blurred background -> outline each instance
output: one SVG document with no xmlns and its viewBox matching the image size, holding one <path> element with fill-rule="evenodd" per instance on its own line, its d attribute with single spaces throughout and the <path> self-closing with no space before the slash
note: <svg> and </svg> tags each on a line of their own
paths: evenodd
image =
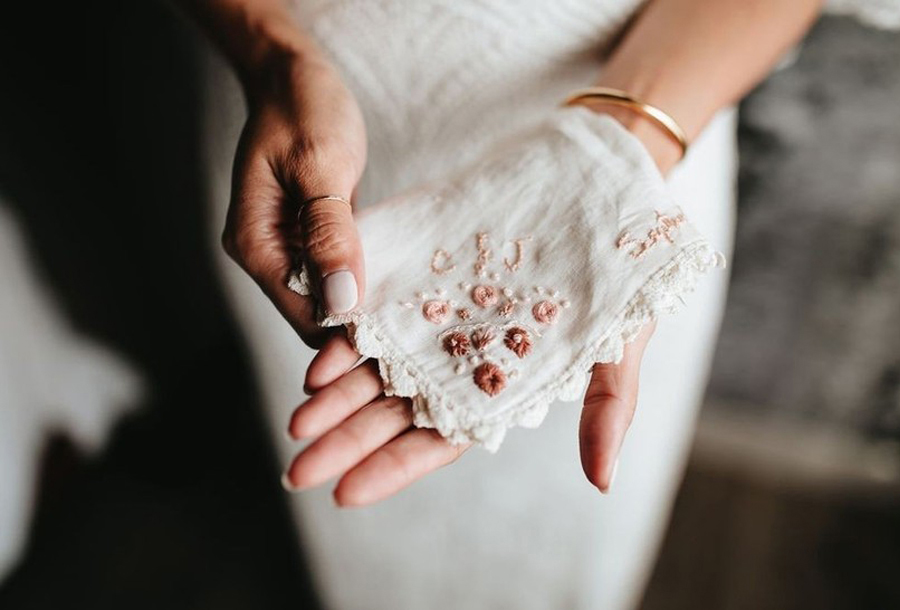
<svg viewBox="0 0 900 610">
<path fill-rule="evenodd" d="M 50 24 L 45 5 L 26 5 L 27 18 L 1 20 L 0 107 L 0 364 L 0 451 L 0 608 L 316 608 L 286 500 L 274 474 L 278 471 L 245 352 L 212 269 L 198 131 L 204 103 L 199 69 L 206 43 L 163 1 L 134 2 L 97 1 L 57 6 Z M 643 609 L 709 608 L 900 608 L 900 230 L 900 37 L 839 17 L 823 17 L 791 60 L 741 104 L 739 215 L 730 295 L 710 386 L 691 459 L 643 605 Z"/>
</svg>

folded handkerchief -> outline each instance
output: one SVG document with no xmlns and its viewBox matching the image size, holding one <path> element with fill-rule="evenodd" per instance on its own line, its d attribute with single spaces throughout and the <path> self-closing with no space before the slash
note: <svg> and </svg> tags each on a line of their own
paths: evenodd
<svg viewBox="0 0 900 610">
<path fill-rule="evenodd" d="M 344 325 L 358 353 L 378 360 L 386 394 L 412 398 L 415 426 L 434 428 L 452 443 L 474 441 L 495 452 L 510 426 L 538 427 L 555 399 L 576 400 L 583 395 L 591 366 L 597 362 L 615 362 L 643 325 L 661 313 L 673 311 L 701 274 L 725 261 L 691 225 L 669 195 L 662 177 L 642 143 L 612 118 L 576 105 L 556 110 L 538 126 L 492 149 L 480 162 L 438 182 L 428 184 L 368 207 L 357 215 L 366 262 L 368 288 L 364 303 L 353 312 L 334 316 L 320 310 L 321 325 Z M 288 283 L 295 292 L 310 294 L 305 271 L 299 268 Z"/>
</svg>

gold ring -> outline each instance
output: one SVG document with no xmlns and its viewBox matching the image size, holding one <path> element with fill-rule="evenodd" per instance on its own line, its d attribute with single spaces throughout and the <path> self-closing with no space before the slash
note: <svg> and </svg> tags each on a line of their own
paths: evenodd
<svg viewBox="0 0 900 610">
<path fill-rule="evenodd" d="M 562 104 L 566 106 L 572 105 L 585 98 L 592 98 L 600 100 L 608 104 L 628 108 L 636 111 L 650 119 L 663 129 L 680 147 L 682 152 L 682 157 L 686 154 L 688 147 L 688 142 L 685 132 L 673 118 L 661 109 L 641 101 L 621 90 L 605 87 L 590 87 L 574 91 Z"/>
<path fill-rule="evenodd" d="M 310 204 L 317 201 L 337 201 L 345 204 L 352 209 L 352 204 L 348 199 L 340 195 L 329 194 L 310 198 L 304 201 L 299 207 L 297 215 L 298 222 L 300 217 L 300 214 L 305 207 Z"/>
</svg>

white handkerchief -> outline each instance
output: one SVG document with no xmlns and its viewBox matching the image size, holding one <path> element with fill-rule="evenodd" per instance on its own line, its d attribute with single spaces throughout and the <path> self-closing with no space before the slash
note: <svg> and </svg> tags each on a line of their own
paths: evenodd
<svg viewBox="0 0 900 610">
<path fill-rule="evenodd" d="M 434 428 L 453 443 L 474 441 L 495 452 L 510 426 L 538 427 L 554 399 L 577 400 L 583 395 L 592 363 L 619 361 L 624 347 L 650 319 L 677 308 L 700 274 L 725 261 L 693 228 L 671 198 L 660 174 L 643 145 L 612 118 L 578 106 L 558 109 L 537 127 L 493 149 L 483 160 L 451 177 L 385 200 L 358 213 L 358 225 L 366 260 L 368 286 L 364 304 L 351 313 L 333 316 L 320 312 L 321 325 L 346 325 L 351 342 L 362 355 L 378 359 L 386 394 L 412 398 L 415 426 Z M 301 268 L 290 280 L 292 290 L 308 295 L 307 277 Z"/>
</svg>

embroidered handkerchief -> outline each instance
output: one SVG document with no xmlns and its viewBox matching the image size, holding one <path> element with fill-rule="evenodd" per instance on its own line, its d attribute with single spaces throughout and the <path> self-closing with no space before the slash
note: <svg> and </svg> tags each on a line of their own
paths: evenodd
<svg viewBox="0 0 900 610">
<path fill-rule="evenodd" d="M 554 399 L 577 400 L 583 395 L 592 363 L 619 361 L 624 347 L 651 318 L 675 310 L 700 275 L 725 261 L 691 225 L 671 199 L 661 176 L 643 145 L 613 119 L 578 106 L 559 109 L 538 126 L 497 147 L 479 163 L 444 180 L 414 189 L 365 209 L 357 217 L 366 260 L 368 288 L 364 303 L 355 311 L 331 317 L 320 311 L 321 325 L 345 325 L 351 341 L 362 355 L 378 359 L 386 393 L 412 398 L 415 426 L 433 428 L 452 442 L 474 441 L 495 452 L 510 426 L 538 427 Z M 302 294 L 310 293 L 302 268 L 290 280 L 291 289 Z"/>
</svg>

